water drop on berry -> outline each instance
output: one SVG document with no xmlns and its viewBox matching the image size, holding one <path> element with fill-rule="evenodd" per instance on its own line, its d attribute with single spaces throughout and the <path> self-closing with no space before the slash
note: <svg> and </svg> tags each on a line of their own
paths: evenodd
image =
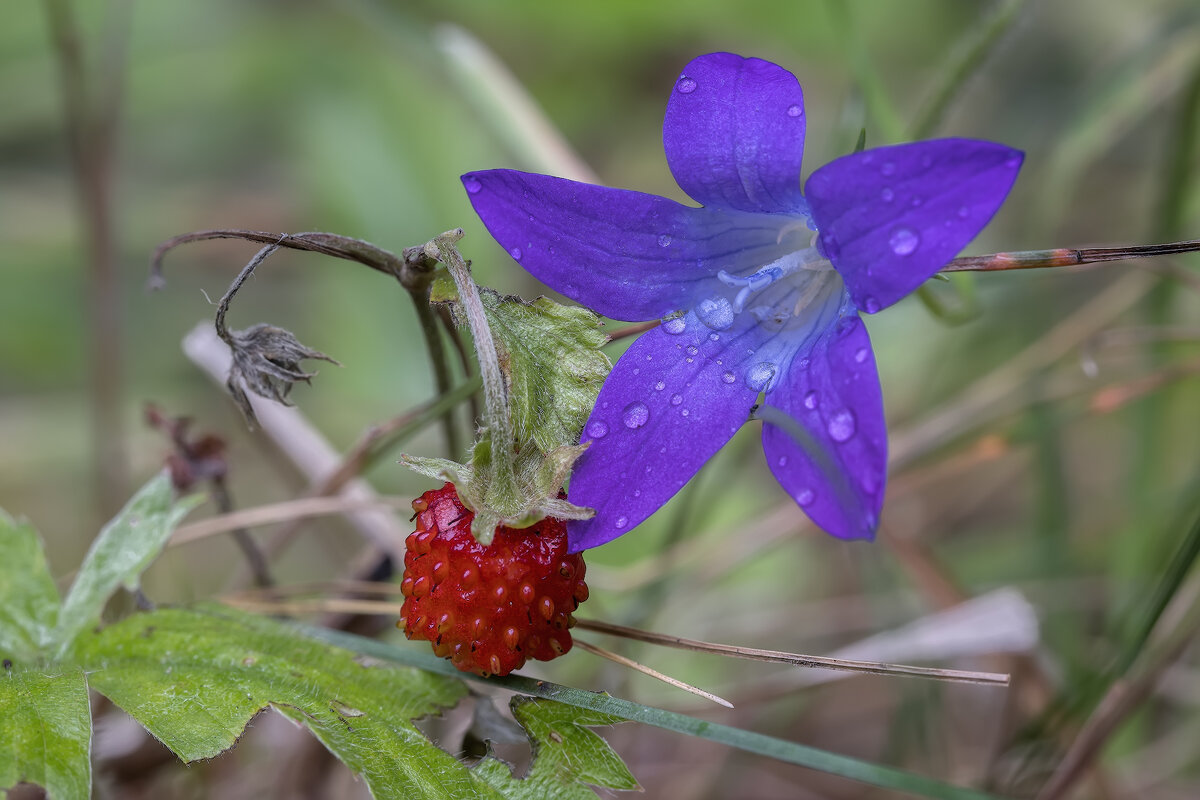
<svg viewBox="0 0 1200 800">
<path fill-rule="evenodd" d="M 646 405 L 640 402 L 635 402 L 630 404 L 624 409 L 622 417 L 625 427 L 632 429 L 636 429 L 646 424 L 649 417 L 649 411 Z"/>
</svg>

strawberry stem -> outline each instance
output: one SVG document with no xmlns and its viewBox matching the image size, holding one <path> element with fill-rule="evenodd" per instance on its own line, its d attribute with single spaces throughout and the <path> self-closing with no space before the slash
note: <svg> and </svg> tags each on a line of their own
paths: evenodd
<svg viewBox="0 0 1200 800">
<path fill-rule="evenodd" d="M 506 386 L 497 351 L 486 317 L 483 304 L 467 263 L 454 245 L 464 234 L 463 229 L 459 228 L 444 233 L 425 245 L 426 254 L 445 264 L 456 286 L 461 306 L 474 340 L 483 384 L 486 410 L 485 424 L 490 436 L 493 489 L 504 497 L 515 497 L 519 495 L 515 474 L 513 428 L 508 402 Z"/>
</svg>

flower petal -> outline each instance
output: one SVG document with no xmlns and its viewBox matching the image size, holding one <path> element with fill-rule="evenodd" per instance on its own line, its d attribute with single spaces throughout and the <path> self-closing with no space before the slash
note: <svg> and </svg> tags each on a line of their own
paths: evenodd
<svg viewBox="0 0 1200 800">
<path fill-rule="evenodd" d="M 748 315 L 740 315 L 739 324 L 718 333 L 703 325 L 694 313 L 672 320 L 642 335 L 619 360 L 602 389 L 582 437 L 590 446 L 577 463 L 567 492 L 570 503 L 596 508 L 596 516 L 587 521 L 567 523 L 570 552 L 599 546 L 633 529 L 678 492 L 709 458 L 727 442 L 746 420 L 759 390 L 746 385 L 742 360 L 732 355 L 754 350 L 766 334 Z"/>
<path fill-rule="evenodd" d="M 471 203 L 493 237 L 529 272 L 555 290 L 614 319 L 637 321 L 659 318 L 694 305 L 704 290 L 702 285 L 723 268 L 732 272 L 754 268 L 780 257 L 791 245 L 781 242 L 782 221 L 777 217 L 691 208 L 654 195 L 590 185 L 547 176 L 508 170 L 489 170 L 461 176 Z"/>
<path fill-rule="evenodd" d="M 804 101 L 801 87 L 792 73 L 770 62 L 726 53 L 713 53 L 691 61 L 676 82 L 667 107 L 663 136 L 668 164 L 679 186 L 702 205 L 755 212 L 798 212 L 806 209 L 799 184 L 805 133 Z"/>
<path fill-rule="evenodd" d="M 942 139 L 878 148 L 844 156 L 814 171 L 805 187 L 824 252 L 843 276 L 854 302 L 859 309 L 873 314 L 903 298 L 952 259 L 983 229 L 1002 204 L 1016 178 L 1024 154 L 997 143 L 965 139 Z"/>
<path fill-rule="evenodd" d="M 797 354 L 780 384 L 766 398 L 767 404 L 782 411 L 798 425 L 792 432 L 767 422 L 763 427 L 763 446 L 768 465 L 778 481 L 814 522 L 836 538 L 873 538 L 882 504 L 886 474 L 887 442 L 881 392 L 870 342 L 865 326 L 851 308 L 849 314 L 817 340 L 808 355 Z"/>
</svg>

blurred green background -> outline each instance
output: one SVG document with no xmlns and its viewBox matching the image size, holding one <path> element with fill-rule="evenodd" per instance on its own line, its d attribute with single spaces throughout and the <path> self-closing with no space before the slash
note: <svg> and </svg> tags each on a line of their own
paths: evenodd
<svg viewBox="0 0 1200 800">
<path fill-rule="evenodd" d="M 5 4 L 0 47 L 0 507 L 30 517 L 44 533 L 55 573 L 68 574 L 119 499 L 159 467 L 169 445 L 140 419 L 146 401 L 228 439 L 231 489 L 240 507 L 298 496 L 305 483 L 261 436 L 249 434 L 228 399 L 182 355 L 179 344 L 256 249 L 239 241 L 192 244 L 167 256 L 165 291 L 144 290 L 148 257 L 158 242 L 191 229 L 322 230 L 362 238 L 395 252 L 459 225 L 479 282 L 530 297 L 544 291 L 493 243 L 471 212 L 457 175 L 490 166 L 548 170 L 543 142 L 513 139 L 511 124 L 488 101 L 495 74 L 472 75 L 462 49 L 472 40 L 509 68 L 568 144 L 604 183 L 684 199 L 661 156 L 660 123 L 671 83 L 690 58 L 719 49 L 770 59 L 795 72 L 805 90 L 809 121 L 805 172 L 851 149 L 862 128 L 869 146 L 941 134 L 995 139 L 1027 152 L 1022 175 L 1006 206 L 968 252 L 1161 241 L 1200 235 L 1200 9 L 1193 0 L 970 2 L 964 0 L 548 3 L 531 0 L 289 0 L 74 3 L 89 120 L 114 116 L 111 172 L 101 180 L 114 238 L 119 352 L 97 359 L 89 244 L 65 122 L 61 49 L 53 44 L 47 4 L 23 0 Z M 1187 532 L 1200 484 L 1199 261 L 1189 256 L 1154 265 L 984 275 L 930 288 L 947 306 L 971 306 L 970 320 L 950 325 L 913 297 L 871 320 L 896 459 L 881 543 L 847 545 L 818 536 L 770 478 L 749 425 L 673 504 L 635 534 L 589 555 L 593 592 L 587 615 L 713 640 L 819 653 L 998 587 L 1018 587 L 1038 611 L 1041 637 L 1022 668 L 1038 674 L 1003 697 L 878 678 L 748 700 L 726 721 L 970 783 L 988 777 L 1014 792 L 1046 764 L 1018 756 L 1017 735 L 1051 697 L 1069 699 L 1139 641 L 1137 619 Z M 269 320 L 341 361 L 291 397 L 337 448 L 347 449 L 364 429 L 434 396 L 429 367 L 408 297 L 389 279 L 346 262 L 280 251 L 251 280 L 230 314 L 234 328 Z M 803 797 L 809 774 L 623 726 L 612 738 L 653 797 Z M 1154 796 L 1184 797 L 1197 787 L 1196 653 L 1176 676 L 1191 689 L 1157 697 L 1127 723 L 1103 762 L 1117 797 L 1130 786 Z M 160 602 L 209 597 L 227 588 L 234 545 L 213 539 L 169 552 L 147 577 L 148 593 Z M 335 520 L 311 523 L 274 569 L 282 582 L 340 577 L 363 543 Z M 632 647 L 632 654 L 673 674 L 735 697 L 777 671 Z M 655 684 L 577 654 L 541 669 L 559 681 L 690 707 Z M 120 455 L 97 459 L 93 371 L 113 376 L 116 418 L 101 425 Z M 386 458 L 367 474 L 380 492 L 414 497 L 430 485 Z M 421 455 L 447 455 L 434 428 L 404 446 Z M 815 782 L 811 796 L 855 796 L 857 786 Z M 83 142 L 102 143 L 102 129 L 84 127 Z"/>
</svg>

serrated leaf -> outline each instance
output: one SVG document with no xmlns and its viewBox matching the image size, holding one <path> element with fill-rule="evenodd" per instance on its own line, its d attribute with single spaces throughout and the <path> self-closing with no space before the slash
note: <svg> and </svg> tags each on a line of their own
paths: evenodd
<svg viewBox="0 0 1200 800">
<path fill-rule="evenodd" d="M 461 681 L 414 669 L 364 665 L 353 653 L 314 640 L 275 620 L 223 607 L 204 607 L 193 610 L 163 609 L 138 615 L 78 640 L 75 654 L 88 672 L 90 685 L 116 703 L 186 762 L 211 757 L 232 746 L 253 716 L 270 705 L 311 730 L 337 757 L 362 776 L 376 798 L 456 800 L 460 798 L 497 798 L 495 792 L 472 776 L 456 759 L 431 744 L 410 721 L 454 704 L 466 691 Z"/>
<path fill-rule="evenodd" d="M 15 521 L 0 509 L 0 655 L 19 661 L 32 659 L 47 647 L 53 630 L 57 624 L 60 599 L 46 563 L 42 544 L 36 531 L 29 523 Z"/>
<path fill-rule="evenodd" d="M 42 786 L 53 800 L 85 800 L 90 796 L 91 780 L 90 755 L 91 720 L 87 686 L 82 671 L 76 667 L 64 667 L 44 672 L 26 669 L 19 664 L 6 666 L 0 673 L 0 755 L 0 792 L 24 780 Z"/>
<path fill-rule="evenodd" d="M 621 718 L 577 708 L 554 701 L 518 696 L 512 699 L 511 706 L 515 718 L 528 732 L 533 750 L 533 762 L 524 780 L 515 778 L 506 764 L 493 758 L 485 759 L 472 770 L 475 774 L 502 793 L 507 800 L 540 800 L 551 797 L 561 800 L 594 800 L 595 795 L 587 785 L 618 789 L 634 790 L 640 787 L 623 762 L 605 740 L 588 728 L 598 726 L 610 726 L 623 721 Z"/>
<path fill-rule="evenodd" d="M 580 432 L 592 409 L 601 386 L 611 369 L 611 362 L 598 348 L 607 341 L 598 316 L 583 307 L 562 305 L 544 297 L 529 301 L 503 295 L 485 287 L 480 287 L 481 298 L 506 380 L 515 437 L 519 447 L 531 440 L 544 454 L 564 445 L 577 445 Z M 456 302 L 457 295 L 451 282 L 441 279 L 435 282 L 431 300 L 438 302 Z"/>
<path fill-rule="evenodd" d="M 98 621 L 105 604 L 114 591 L 122 585 L 131 590 L 137 588 L 139 576 L 158 555 L 178 523 L 200 501 L 199 497 L 185 498 L 175 503 L 170 478 L 164 470 L 138 491 L 112 521 L 105 526 L 94 541 L 60 610 L 53 640 L 61 656 L 79 632 Z"/>
</svg>

